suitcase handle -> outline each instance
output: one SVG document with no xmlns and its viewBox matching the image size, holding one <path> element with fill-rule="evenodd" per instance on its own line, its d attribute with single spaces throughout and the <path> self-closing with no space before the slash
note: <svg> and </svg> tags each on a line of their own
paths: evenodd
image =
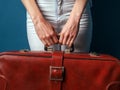
<svg viewBox="0 0 120 90">
<path fill-rule="evenodd" d="M 66 46 L 65 53 L 69 53 L 74 51 L 74 46 L 73 45 L 71 47 L 67 47 Z M 54 51 L 52 47 L 45 47 L 44 49 L 49 52 L 50 52 Z"/>
<path fill-rule="evenodd" d="M 75 50 L 74 49 L 73 43 L 71 47 L 69 47 L 67 46 L 65 50 L 65 53 L 69 53 Z M 45 46 L 44 50 L 51 52 L 54 51 L 52 47 L 47 47 Z M 60 37 L 58 34 L 57 38 L 59 39 Z M 58 44 L 59 44 L 59 43 L 58 42 Z"/>
</svg>

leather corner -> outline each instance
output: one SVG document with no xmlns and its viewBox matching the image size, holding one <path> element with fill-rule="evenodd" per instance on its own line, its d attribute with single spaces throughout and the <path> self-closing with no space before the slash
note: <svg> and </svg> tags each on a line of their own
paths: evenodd
<svg viewBox="0 0 120 90">
<path fill-rule="evenodd" d="M 0 75 L 0 90 L 6 90 L 7 85 L 7 81 L 4 75 Z"/>
<path fill-rule="evenodd" d="M 116 81 L 109 83 L 107 86 L 106 90 L 120 90 L 120 81 Z"/>
</svg>

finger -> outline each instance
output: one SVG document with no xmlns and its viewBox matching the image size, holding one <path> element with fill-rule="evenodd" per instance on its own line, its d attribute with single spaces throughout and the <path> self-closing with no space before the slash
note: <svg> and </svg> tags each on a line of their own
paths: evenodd
<svg viewBox="0 0 120 90">
<path fill-rule="evenodd" d="M 73 37 L 74 36 L 70 36 L 66 42 L 66 44 L 68 47 L 70 43 Z"/>
<path fill-rule="evenodd" d="M 48 46 L 46 42 L 43 40 L 41 40 L 44 45 L 47 46 Z"/>
<path fill-rule="evenodd" d="M 74 37 L 69 41 L 71 42 L 67 45 L 70 47 L 71 47 L 74 41 L 75 37 Z"/>
<path fill-rule="evenodd" d="M 46 39 L 48 46 L 55 44 L 52 38 L 53 37 L 49 38 L 47 41 Z"/>
<path fill-rule="evenodd" d="M 61 34 L 60 35 L 59 43 L 62 44 L 62 43 L 64 36 L 65 35 Z"/>
<path fill-rule="evenodd" d="M 58 39 L 60 39 L 60 32 L 57 36 Z"/>
<path fill-rule="evenodd" d="M 54 42 L 51 35 L 50 34 L 46 34 L 46 37 L 44 39 L 46 43 L 50 46 L 50 45 L 54 44 Z"/>
<path fill-rule="evenodd" d="M 49 40 L 46 39 L 44 40 L 47 46 L 50 46 L 50 44 Z"/>
<path fill-rule="evenodd" d="M 50 44 L 51 45 L 55 44 L 54 43 L 53 39 L 51 38 L 53 37 L 49 38 L 48 40 Z"/>
<path fill-rule="evenodd" d="M 69 35 L 65 35 L 63 39 L 63 40 L 62 44 L 65 45 L 66 45 L 67 40 L 69 37 Z"/>
<path fill-rule="evenodd" d="M 45 35 L 41 36 L 41 40 L 46 47 L 47 45 L 48 47 L 49 43 L 45 36 L 43 36 Z"/>
<path fill-rule="evenodd" d="M 52 37 L 54 44 L 58 43 L 58 39 L 56 35 Z"/>
</svg>

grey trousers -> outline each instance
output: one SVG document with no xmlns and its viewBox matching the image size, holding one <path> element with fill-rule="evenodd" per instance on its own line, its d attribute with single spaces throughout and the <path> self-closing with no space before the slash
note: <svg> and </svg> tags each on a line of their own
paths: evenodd
<svg viewBox="0 0 120 90">
<path fill-rule="evenodd" d="M 62 29 L 62 28 L 65 24 L 69 16 L 75 2 L 75 0 L 37 0 L 36 2 L 41 11 L 44 16 L 53 26 L 57 33 L 59 33 Z M 74 47 L 74 52 L 89 52 L 90 48 L 91 41 L 92 35 L 92 20 L 90 8 L 91 7 L 89 2 L 88 2 L 85 8 L 79 23 L 79 30 L 76 38 L 74 42 L 73 49 Z M 35 29 L 32 21 L 30 16 L 27 11 L 27 33 L 29 45 L 31 50 L 34 51 L 40 51 L 40 50 L 44 51 L 44 46 L 40 39 L 38 37 L 35 31 Z M 58 44 L 51 46 L 54 50 L 60 50 L 64 51 L 66 47 L 65 45 L 61 45 Z"/>
</svg>

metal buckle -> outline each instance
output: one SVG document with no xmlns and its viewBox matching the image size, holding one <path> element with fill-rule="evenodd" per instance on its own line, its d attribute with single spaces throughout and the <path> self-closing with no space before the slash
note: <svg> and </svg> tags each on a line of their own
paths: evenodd
<svg viewBox="0 0 120 90">
<path fill-rule="evenodd" d="M 64 67 L 62 66 L 63 67 L 50 66 L 50 80 L 59 81 L 63 81 L 64 71 Z"/>
</svg>

